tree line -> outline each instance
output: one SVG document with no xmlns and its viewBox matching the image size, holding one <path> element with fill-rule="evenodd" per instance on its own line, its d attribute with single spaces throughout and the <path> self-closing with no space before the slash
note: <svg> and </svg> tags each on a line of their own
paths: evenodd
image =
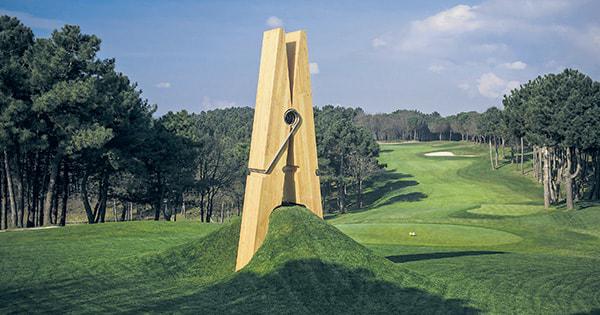
<svg viewBox="0 0 600 315">
<path fill-rule="evenodd" d="M 437 112 L 429 113 L 424 113 L 417 110 L 409 110 L 401 109 L 389 113 L 363 114 L 357 117 L 356 123 L 367 128 L 371 131 L 374 138 L 378 141 L 395 141 L 400 140 L 404 141 L 461 140 L 476 140 L 478 129 L 477 121 L 480 113 L 473 111 L 460 113 L 444 117 Z"/>
<path fill-rule="evenodd" d="M 503 160 L 513 163 L 519 163 L 521 172 L 525 173 L 524 163 L 526 159 L 531 160 L 532 174 L 544 187 L 544 207 L 565 202 L 567 209 L 573 209 L 575 200 L 581 199 L 596 200 L 600 199 L 600 84 L 581 72 L 571 69 L 567 69 L 558 74 L 547 74 L 530 81 L 504 96 L 502 109 L 493 106 L 482 113 L 471 111 L 443 117 L 438 113 L 426 114 L 413 110 L 398 110 L 388 114 L 364 114 L 355 118 L 358 124 L 369 129 L 375 139 L 380 141 L 409 140 L 427 141 L 432 140 L 464 140 L 487 144 L 489 148 L 490 167 L 493 171 L 499 167 Z"/>
<path fill-rule="evenodd" d="M 115 69 L 115 59 L 101 59 L 97 57 L 101 41 L 94 35 L 83 34 L 78 26 L 66 25 L 46 38 L 35 38 L 31 30 L 14 17 L 0 16 L 0 165 L 0 228 L 29 227 L 66 224 L 71 205 L 79 203 L 89 224 L 105 222 L 108 208 L 117 209 L 120 220 L 131 219 L 134 205 L 140 218 L 176 220 L 177 214 L 187 216 L 193 212 L 203 222 L 222 221 L 225 215 L 238 214 L 241 210 L 254 109 L 247 107 L 220 109 L 198 113 L 171 112 L 156 118 L 156 106 L 148 103 L 134 82 Z M 379 147 L 366 129 L 353 123 L 363 110 L 329 106 L 315 109 L 320 171 L 325 208 L 331 211 L 344 211 L 349 207 L 361 205 L 362 184 L 381 168 L 376 161 Z"/>
</svg>

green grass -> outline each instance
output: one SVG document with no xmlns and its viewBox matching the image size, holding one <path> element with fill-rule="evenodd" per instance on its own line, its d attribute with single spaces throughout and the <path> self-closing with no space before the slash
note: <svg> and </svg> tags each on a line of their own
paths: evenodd
<svg viewBox="0 0 600 315">
<path fill-rule="evenodd" d="M 538 213 L 544 211 L 544 207 L 540 205 L 536 206 L 535 205 L 531 205 L 499 204 L 482 204 L 479 208 L 468 210 L 468 212 L 479 214 L 487 215 L 506 216 L 521 216 L 533 214 Z"/>
<path fill-rule="evenodd" d="M 369 223 L 365 224 L 341 224 L 336 226 L 342 231 L 363 244 L 411 245 L 418 246 L 482 246 L 497 245 L 515 243 L 521 241 L 520 237 L 511 233 L 485 228 L 459 225 L 447 224 L 378 224 Z M 416 236 L 409 236 L 410 232 L 415 232 Z"/>
<path fill-rule="evenodd" d="M 561 207 L 547 210 L 543 209 L 541 187 L 533 179 L 521 175 L 516 165 L 507 164 L 491 172 L 485 146 L 462 143 L 435 142 L 429 143 L 382 146 L 381 162 L 388 164 L 388 172 L 377 179 L 373 189 L 366 193 L 372 205 L 367 209 L 334 218 L 330 222 L 381 256 L 387 257 L 401 266 L 428 278 L 436 284 L 428 290 L 441 293 L 445 298 L 467 300 L 468 305 L 484 312 L 497 313 L 584 313 L 600 311 L 600 207 L 594 206 L 568 211 Z M 476 158 L 458 157 L 427 157 L 422 154 L 435 151 L 450 151 L 460 155 L 480 155 Z M 503 243 L 496 233 L 518 237 L 519 241 Z M 417 237 L 409 237 L 407 228 L 417 232 Z M 420 226 L 429 228 L 423 232 L 416 230 Z M 421 235 L 428 240 L 420 242 Z M 492 239 L 499 243 L 484 241 Z"/>
<path fill-rule="evenodd" d="M 404 268 L 399 268 L 390 261 L 372 252 L 303 208 L 290 207 L 277 209 L 272 215 L 267 239 L 249 264 L 240 272 L 234 273 L 235 259 L 239 229 L 239 219 L 206 236 L 202 236 L 213 226 L 198 224 L 186 224 L 185 228 L 193 228 L 198 235 L 181 244 L 155 250 L 147 250 L 126 242 L 115 244 L 124 251 L 129 250 L 140 253 L 135 256 L 123 253 L 114 258 L 111 252 L 80 256 L 76 248 L 71 251 L 59 249 L 70 257 L 67 265 L 54 265 L 54 259 L 47 260 L 35 270 L 29 267 L 16 268 L 12 277 L 3 273 L 0 288 L 0 313 L 37 312 L 60 313 L 67 311 L 74 313 L 133 313 L 146 312 L 263 314 L 270 313 L 328 314 L 409 312 L 414 313 L 471 313 L 476 310 L 464 305 L 460 300 L 444 298 L 422 288 L 429 280 Z M 30 241 L 36 232 L 12 232 L 12 242 Z M 80 235 L 84 237 L 96 227 L 64 228 L 71 235 Z M 8 264 L 23 264 L 36 257 L 28 253 L 19 259 L 2 259 Z M 162 233 L 147 233 L 145 241 L 151 243 L 162 238 Z M 120 224 L 105 224 L 105 229 L 121 229 Z M 71 241 L 83 249 L 86 241 Z M 9 254 L 3 245 L 1 254 Z M 154 224 L 154 228 L 161 228 L 161 224 Z"/>
<path fill-rule="evenodd" d="M 221 225 L 192 222 L 133 222 L 70 226 L 58 229 L 0 233 L 0 314 L 21 313 L 161 313 L 245 314 L 266 313 L 315 314 L 384 313 L 433 314 L 437 313 L 556 314 L 592 313 L 600 311 L 600 206 L 585 205 L 573 211 L 566 211 L 562 207 L 546 210 L 541 205 L 542 192 L 538 184 L 523 175 L 512 164 L 490 171 L 485 147 L 463 143 L 435 142 L 382 146 L 381 160 L 388 165 L 388 170 L 369 185 L 365 197 L 369 207 L 324 221 L 297 207 L 276 209 L 272 215 L 267 239 L 246 268 L 236 273 L 234 269 L 240 220 Z M 450 151 L 460 155 L 479 155 L 475 157 L 427 157 L 422 154 L 436 151 Z"/>
</svg>

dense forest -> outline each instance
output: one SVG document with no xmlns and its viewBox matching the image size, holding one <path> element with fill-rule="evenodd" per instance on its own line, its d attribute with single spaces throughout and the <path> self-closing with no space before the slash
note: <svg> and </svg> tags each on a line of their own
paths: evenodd
<svg viewBox="0 0 600 315">
<path fill-rule="evenodd" d="M 117 71 L 115 59 L 98 59 L 101 40 L 93 35 L 83 34 L 78 26 L 68 25 L 53 32 L 49 38 L 35 38 L 31 30 L 14 17 L 0 16 L 0 25 L 0 228 L 64 225 L 70 211 L 84 212 L 87 224 L 105 222 L 108 210 L 121 220 L 150 218 L 155 219 L 176 220 L 178 214 L 208 222 L 220 222 L 225 216 L 238 215 L 242 204 L 253 112 L 249 107 L 221 109 L 197 113 L 171 112 L 159 117 L 155 115 L 156 107 L 145 100 L 136 85 L 125 75 Z M 361 205 L 362 183 L 381 168 L 376 161 L 379 150 L 377 144 L 365 128 L 352 124 L 356 117 L 363 113 L 360 109 L 326 106 L 315 110 L 321 181 L 327 210 L 344 212 L 348 207 Z"/>
</svg>

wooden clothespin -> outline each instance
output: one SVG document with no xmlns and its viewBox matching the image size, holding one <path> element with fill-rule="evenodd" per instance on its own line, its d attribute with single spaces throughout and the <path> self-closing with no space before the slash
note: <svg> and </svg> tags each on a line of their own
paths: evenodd
<svg viewBox="0 0 600 315">
<path fill-rule="evenodd" d="M 319 217 L 323 217 L 321 200 L 311 88 L 306 33 L 301 31 L 286 33 L 281 27 L 264 32 L 263 39 L 249 160 L 249 173 L 247 177 L 236 266 L 236 270 L 243 268 L 251 259 L 263 242 L 267 233 L 270 213 L 278 206 L 292 204 L 303 205 Z"/>
</svg>

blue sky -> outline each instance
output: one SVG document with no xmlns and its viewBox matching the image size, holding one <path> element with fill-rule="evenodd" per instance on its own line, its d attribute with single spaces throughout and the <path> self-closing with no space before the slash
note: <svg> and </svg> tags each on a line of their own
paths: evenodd
<svg viewBox="0 0 600 315">
<path fill-rule="evenodd" d="M 389 112 L 401 108 L 449 114 L 467 110 L 484 110 L 490 106 L 500 106 L 503 93 L 540 74 L 559 71 L 566 67 L 579 69 L 596 80 L 600 80 L 600 1 L 412 1 L 194 1 L 22 1 L 0 0 L 0 13 L 18 17 L 40 37 L 47 37 L 52 30 L 66 24 L 78 24 L 85 33 L 97 34 L 102 40 L 101 58 L 116 57 L 118 68 L 136 82 L 150 102 L 158 104 L 158 114 L 183 109 L 197 112 L 225 106 L 253 106 L 255 94 L 262 31 L 282 25 L 288 31 L 303 29 L 308 33 L 314 101 L 315 105 L 335 104 L 361 107 L 368 112 Z"/>
</svg>

